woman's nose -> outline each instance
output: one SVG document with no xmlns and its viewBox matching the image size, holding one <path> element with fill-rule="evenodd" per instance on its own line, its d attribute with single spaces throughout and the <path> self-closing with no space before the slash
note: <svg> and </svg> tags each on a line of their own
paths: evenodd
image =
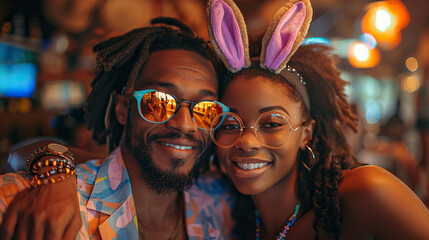
<svg viewBox="0 0 429 240">
<path fill-rule="evenodd" d="M 243 130 L 242 134 L 235 146 L 238 148 L 242 149 L 244 151 L 250 151 L 258 149 L 262 147 L 262 145 L 256 135 L 256 131 L 254 127 L 250 127 L 243 129 Z"/>
</svg>

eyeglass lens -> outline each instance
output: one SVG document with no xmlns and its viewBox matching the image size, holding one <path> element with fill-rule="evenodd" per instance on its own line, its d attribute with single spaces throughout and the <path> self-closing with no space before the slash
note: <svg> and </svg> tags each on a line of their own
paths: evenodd
<svg viewBox="0 0 429 240">
<path fill-rule="evenodd" d="M 140 112 L 144 119 L 150 122 L 156 123 L 160 123 L 168 121 L 175 113 L 177 108 L 181 101 L 177 100 L 173 95 L 164 92 L 158 91 L 151 91 L 144 94 L 141 99 L 140 106 Z M 191 110 L 193 119 L 197 126 L 202 129 L 209 130 L 212 120 L 219 114 L 223 112 L 223 107 L 219 103 L 212 101 L 206 100 L 208 101 L 201 101 L 191 104 L 192 108 Z"/>
<path fill-rule="evenodd" d="M 228 113 L 221 114 L 216 117 L 212 123 L 211 130 L 211 136 L 216 145 L 223 148 L 229 148 L 236 144 L 242 136 L 245 128 L 252 128 L 259 142 L 263 145 L 272 148 L 280 147 L 287 142 L 291 134 L 291 128 L 288 119 L 283 114 L 276 112 L 266 112 L 258 117 L 257 121 L 253 127 L 245 127 L 241 119 L 236 114 Z"/>
</svg>

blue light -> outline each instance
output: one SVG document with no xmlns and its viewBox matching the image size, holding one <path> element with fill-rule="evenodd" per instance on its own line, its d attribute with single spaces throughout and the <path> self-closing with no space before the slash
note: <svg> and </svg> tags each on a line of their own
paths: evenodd
<svg viewBox="0 0 429 240">
<path fill-rule="evenodd" d="M 377 42 L 375 38 L 370 34 L 369 33 L 365 33 L 360 36 L 360 40 L 363 42 L 371 49 L 375 48 L 377 46 Z"/>
<path fill-rule="evenodd" d="M 329 40 L 325 38 L 319 37 L 313 37 L 309 38 L 306 38 L 302 43 L 302 45 L 315 44 L 322 44 L 326 45 L 331 46 L 331 44 Z"/>
<path fill-rule="evenodd" d="M 35 89 L 37 76 L 36 53 L 35 51 L 26 49 L 27 48 L 12 45 L 0 42 L 0 97 L 31 97 Z"/>
<path fill-rule="evenodd" d="M 366 121 L 371 124 L 375 124 L 379 122 L 381 118 L 381 108 L 379 103 L 373 99 L 368 99 L 365 104 L 365 112 Z"/>
<path fill-rule="evenodd" d="M 35 89 L 36 78 L 37 74 L 37 69 L 35 64 L 27 63 L 23 63 L 19 64 L 0 64 L 0 96 L 11 97 L 30 97 L 33 93 Z"/>
</svg>

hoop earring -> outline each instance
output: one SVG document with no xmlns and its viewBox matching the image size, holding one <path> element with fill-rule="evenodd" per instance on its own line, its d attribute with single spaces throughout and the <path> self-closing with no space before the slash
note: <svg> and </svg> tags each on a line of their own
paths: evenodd
<svg viewBox="0 0 429 240">
<path fill-rule="evenodd" d="M 315 156 L 311 148 L 307 145 L 306 146 L 306 147 L 309 151 L 311 154 L 312 159 L 310 163 L 311 163 L 310 166 L 310 167 L 303 161 L 301 161 L 302 165 L 310 172 L 314 166 L 315 162 Z"/>
</svg>

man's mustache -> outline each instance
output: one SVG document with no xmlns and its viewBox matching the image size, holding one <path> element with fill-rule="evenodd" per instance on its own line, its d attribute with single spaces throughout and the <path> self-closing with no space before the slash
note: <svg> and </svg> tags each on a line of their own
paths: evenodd
<svg viewBox="0 0 429 240">
<path fill-rule="evenodd" d="M 190 134 L 185 134 L 177 132 L 169 132 L 171 133 L 163 134 L 156 134 L 149 136 L 148 137 L 147 141 L 149 144 L 160 139 L 185 139 L 197 145 L 198 145 L 199 150 L 200 149 L 204 148 L 204 142 L 200 140 L 197 139 L 194 135 Z"/>
</svg>

